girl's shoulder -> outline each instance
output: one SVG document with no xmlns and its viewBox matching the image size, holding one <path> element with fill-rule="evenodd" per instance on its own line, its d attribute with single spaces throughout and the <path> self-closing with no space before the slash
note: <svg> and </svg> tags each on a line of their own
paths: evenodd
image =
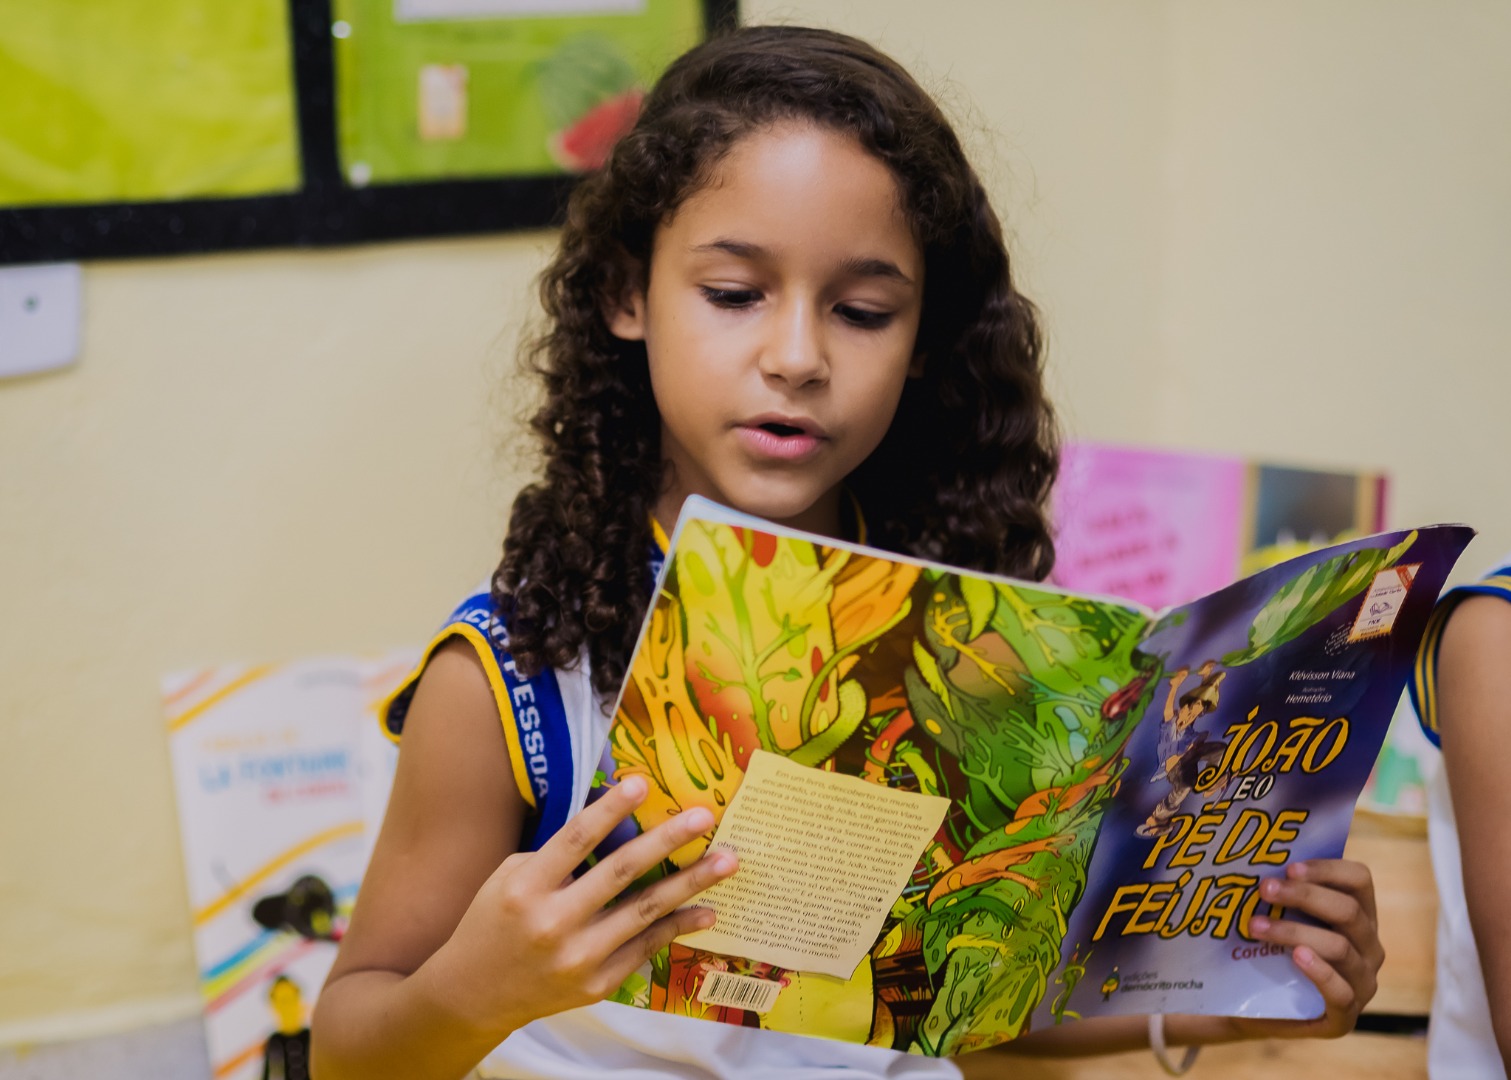
<svg viewBox="0 0 1511 1080">
<path fill-rule="evenodd" d="M 1478 579 L 1447 590 L 1437 602 L 1419 647 L 1408 689 L 1412 703 L 1424 733 L 1434 745 L 1439 745 L 1437 667 L 1445 629 L 1450 615 L 1465 600 L 1474 596 L 1491 596 L 1511 603 L 1511 552 L 1507 552 L 1491 569 Z"/>
<path fill-rule="evenodd" d="M 453 638 L 461 638 L 471 645 L 487 676 L 501 712 L 511 710 L 509 696 L 498 692 L 505 687 L 506 673 L 515 673 L 514 661 L 509 651 L 507 630 L 486 579 L 454 608 L 428 643 L 414 668 L 379 706 L 378 713 L 385 732 L 395 741 L 400 740 L 416 686 L 436 653 Z"/>
<path fill-rule="evenodd" d="M 583 711 L 578 700 L 590 686 L 586 661 L 571 670 L 544 669 L 530 676 L 520 672 L 510 651 L 507 625 L 486 579 L 456 606 L 427 644 L 414 668 L 378 707 L 378 718 L 387 737 L 400 742 L 417 688 L 443 650 L 464 650 L 482 671 L 506 742 L 512 776 L 542 836 L 549 835 L 569 813 L 576 768 L 572 722 Z"/>
</svg>

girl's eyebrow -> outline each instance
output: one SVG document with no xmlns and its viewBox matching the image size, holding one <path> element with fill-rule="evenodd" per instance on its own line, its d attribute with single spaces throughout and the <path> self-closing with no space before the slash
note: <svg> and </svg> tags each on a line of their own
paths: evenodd
<svg viewBox="0 0 1511 1080">
<path fill-rule="evenodd" d="M 910 287 L 914 282 L 897 265 L 889 260 L 878 258 L 855 257 L 842 261 L 841 268 L 847 275 L 857 277 L 879 277 L 893 280 Z"/>
<path fill-rule="evenodd" d="M 907 286 L 913 286 L 913 280 L 892 261 L 877 257 L 853 256 L 842 261 L 839 268 L 844 275 L 853 277 L 890 279 Z M 767 249 L 757 244 L 731 239 L 719 239 L 690 248 L 694 254 L 721 252 L 752 261 L 759 261 L 770 258 L 771 254 Z"/>
</svg>

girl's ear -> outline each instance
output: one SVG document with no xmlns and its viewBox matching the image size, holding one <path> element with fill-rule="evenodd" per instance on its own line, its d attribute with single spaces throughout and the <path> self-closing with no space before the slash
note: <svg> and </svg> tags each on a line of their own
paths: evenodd
<svg viewBox="0 0 1511 1080">
<path fill-rule="evenodd" d="M 645 293 L 636 286 L 626 290 L 625 295 L 615 301 L 607 303 L 604 315 L 607 326 L 614 336 L 626 341 L 643 341 L 645 337 Z"/>
<path fill-rule="evenodd" d="M 644 341 L 646 334 L 646 291 L 642 283 L 643 276 L 637 267 L 629 267 L 623 278 L 623 284 L 617 295 L 606 295 L 603 302 L 603 316 L 608 329 L 615 337 L 628 341 Z"/>
</svg>

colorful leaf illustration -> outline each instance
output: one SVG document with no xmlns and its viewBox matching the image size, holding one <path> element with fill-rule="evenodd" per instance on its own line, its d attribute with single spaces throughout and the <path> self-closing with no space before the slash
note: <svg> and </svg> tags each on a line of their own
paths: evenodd
<svg viewBox="0 0 1511 1080">
<path fill-rule="evenodd" d="M 696 806 L 707 806 L 720 820 L 744 773 L 735 762 L 727 734 L 721 740 L 707 727 L 684 679 L 683 609 L 676 601 L 655 606 L 646 638 L 646 646 L 637 657 L 617 723 L 611 731 L 611 747 L 617 765 L 616 780 L 639 774 L 648 780 L 649 794 L 634 814 L 643 832 L 684 810 Z M 705 851 L 710 834 L 678 849 L 670 858 L 678 866 L 692 865 Z"/>
<path fill-rule="evenodd" d="M 1311 567 L 1280 587 L 1254 618 L 1249 634 L 1249 647 L 1224 656 L 1221 663 L 1230 667 L 1248 663 L 1296 638 L 1367 587 L 1378 572 L 1395 565 L 1415 541 L 1418 534 L 1414 531 L 1392 548 L 1367 548 L 1334 557 Z"/>
</svg>

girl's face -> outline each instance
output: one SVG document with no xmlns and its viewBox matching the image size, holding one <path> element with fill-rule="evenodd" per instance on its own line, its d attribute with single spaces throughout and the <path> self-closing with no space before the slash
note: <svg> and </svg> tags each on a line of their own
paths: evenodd
<svg viewBox="0 0 1511 1080">
<path fill-rule="evenodd" d="M 851 138 L 810 124 L 788 122 L 746 136 L 731 149 L 706 185 L 657 228 L 646 289 L 628 296 L 608 320 L 617 337 L 645 341 L 671 487 L 656 506 L 657 517 L 669 526 L 689 494 L 700 494 L 740 510 L 823 534 L 837 534 L 842 481 L 877 447 L 893 419 L 905 382 L 922 368 L 914 349 L 923 296 L 923 256 L 904 215 L 899 189 L 888 168 Z"/>
</svg>

